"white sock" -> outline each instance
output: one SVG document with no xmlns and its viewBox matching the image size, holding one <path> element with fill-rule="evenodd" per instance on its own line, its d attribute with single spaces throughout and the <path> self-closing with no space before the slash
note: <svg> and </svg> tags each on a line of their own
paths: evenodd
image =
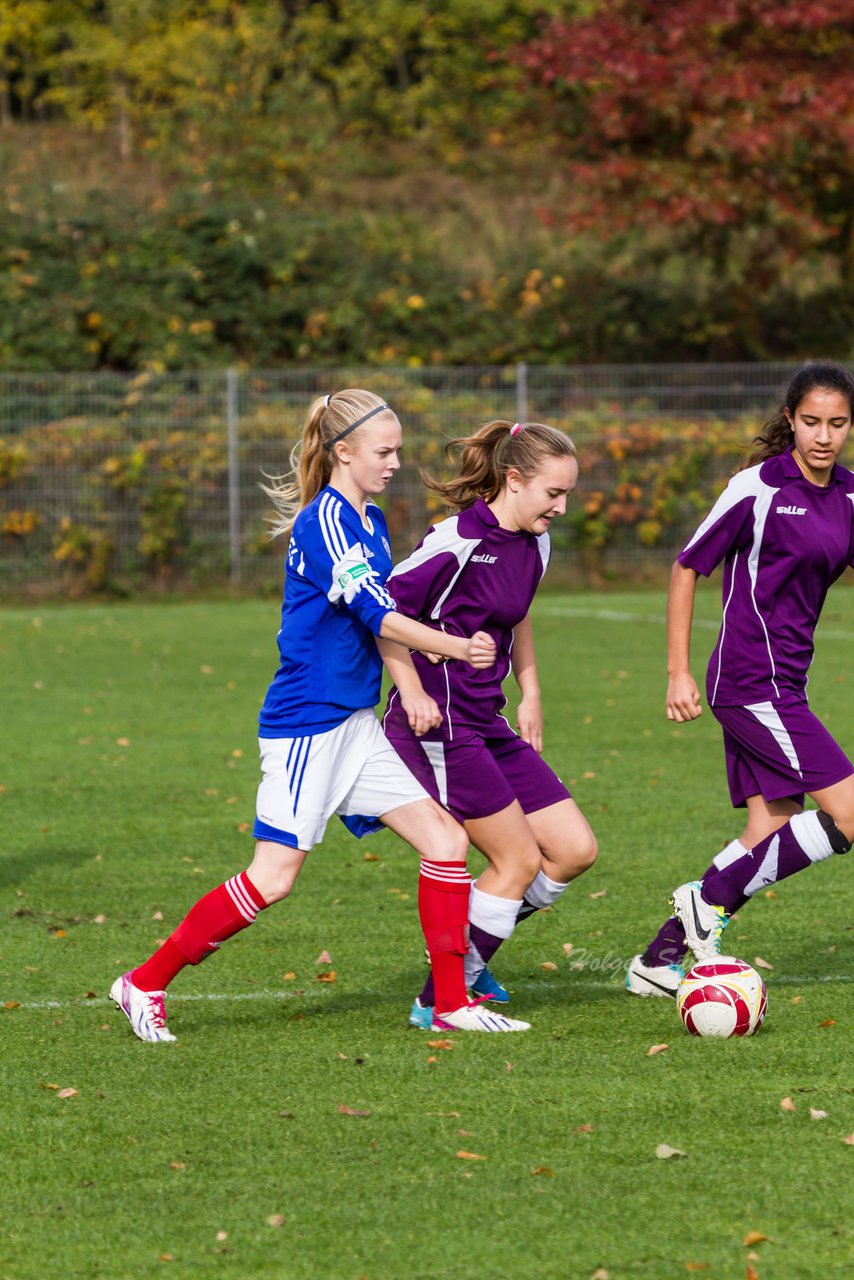
<svg viewBox="0 0 854 1280">
<path fill-rule="evenodd" d="M 538 909 L 543 909 L 552 905 L 558 900 L 567 888 L 569 884 L 552 881 L 541 869 L 526 892 L 523 900 Z"/>
</svg>

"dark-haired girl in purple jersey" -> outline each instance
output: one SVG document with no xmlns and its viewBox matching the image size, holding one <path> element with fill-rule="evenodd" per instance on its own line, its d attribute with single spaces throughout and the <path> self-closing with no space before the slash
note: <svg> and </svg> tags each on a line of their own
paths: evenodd
<svg viewBox="0 0 854 1280">
<path fill-rule="evenodd" d="M 674 995 L 682 975 L 681 962 L 689 949 L 701 960 L 720 954 L 722 933 L 731 915 L 757 892 L 835 854 L 847 853 L 854 838 L 854 766 L 809 707 L 806 690 L 814 633 L 828 589 L 854 560 L 854 474 L 837 463 L 854 417 L 854 379 L 847 370 L 833 363 L 815 362 L 802 367 L 790 383 L 784 405 L 753 442 L 757 447 L 746 468 L 734 477 L 673 565 L 668 608 L 668 719 L 682 723 L 699 717 L 702 699 L 689 667 L 690 636 L 696 580 L 724 561 L 722 626 L 707 670 L 706 699 L 723 730 L 728 784 L 734 806 L 748 809 L 745 830 L 718 855 L 700 879 L 683 884 L 673 894 L 674 912 L 647 948 L 629 964 L 627 990 L 641 996 Z M 817 804 L 817 810 L 804 811 L 805 794 Z"/>
<path fill-rule="evenodd" d="M 475 673 L 456 661 L 436 663 L 417 653 L 412 655 L 416 676 L 442 712 L 441 725 L 416 738 L 400 705 L 413 669 L 389 667 L 395 681 L 383 723 L 391 742 L 424 786 L 455 815 L 489 864 L 472 887 L 470 907 L 470 949 L 466 959 L 466 984 L 479 996 L 504 1003 L 510 997 L 485 966 L 519 920 L 556 902 L 570 881 L 593 864 L 598 850 L 594 834 L 563 783 L 541 758 L 543 719 L 529 609 L 548 562 L 550 521 L 565 513 L 567 498 L 578 478 L 574 445 L 563 433 L 545 424 L 496 421 L 448 445 L 448 455 L 461 448 L 459 474 L 449 482 L 426 481 L 455 513 L 432 527 L 416 550 L 394 569 L 386 585 L 402 612 L 444 632 L 463 636 L 473 628 L 491 634 L 498 650 L 495 665 Z M 505 700 L 501 684 L 512 668 L 521 692 L 516 734 L 501 713 Z M 409 1014 L 412 1025 L 429 1028 L 433 1001 L 431 978 Z"/>
</svg>

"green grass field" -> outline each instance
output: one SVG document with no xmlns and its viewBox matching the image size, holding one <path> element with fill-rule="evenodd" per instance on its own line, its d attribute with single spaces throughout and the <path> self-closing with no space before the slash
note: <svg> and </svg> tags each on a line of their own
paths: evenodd
<svg viewBox="0 0 854 1280">
<path fill-rule="evenodd" d="M 494 966 L 515 993 L 511 1010 L 535 1024 L 526 1036 L 451 1036 L 449 1049 L 406 1027 L 406 1012 L 423 976 L 413 853 L 389 834 L 359 844 L 337 822 L 309 862 L 293 897 L 174 984 L 169 1010 L 178 1045 L 143 1045 L 105 998 L 114 976 L 146 957 L 201 893 L 248 864 L 257 772 L 255 713 L 274 666 L 275 601 L 11 607 L 0 616 L 0 677 L 6 736 L 0 757 L 2 1046 L 2 1279 L 424 1280 L 668 1280 L 695 1272 L 714 1280 L 789 1280 L 852 1275 L 854 1082 L 850 1070 L 854 1004 L 851 859 L 835 858 L 754 901 L 729 928 L 728 950 L 768 962 L 769 1019 L 749 1041 L 698 1041 L 681 1030 L 671 1001 L 629 999 L 623 988 L 623 966 L 658 926 L 671 888 L 699 870 L 741 829 L 726 796 L 719 731 L 708 712 L 691 727 L 672 727 L 663 716 L 663 594 L 543 595 L 536 610 L 549 759 L 570 785 L 600 838 L 601 859 L 556 908 L 524 923 Z M 854 592 L 838 587 L 826 605 L 811 688 L 812 704 L 847 749 L 854 750 Z M 695 672 L 701 674 L 714 637 L 715 585 L 699 596 Z M 657 1159 L 659 1143 L 686 1154 Z"/>
</svg>

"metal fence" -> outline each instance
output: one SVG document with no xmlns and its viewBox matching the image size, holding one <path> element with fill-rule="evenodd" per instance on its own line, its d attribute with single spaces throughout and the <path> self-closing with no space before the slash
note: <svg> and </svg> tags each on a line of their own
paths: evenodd
<svg viewBox="0 0 854 1280">
<path fill-rule="evenodd" d="M 780 402 L 794 364 L 636 365 L 244 370 L 126 374 L 0 374 L 0 591 L 54 593 L 233 583 L 259 588 L 279 582 L 284 548 L 266 538 L 269 505 L 259 486 L 264 474 L 282 474 L 312 397 L 346 385 L 367 386 L 388 398 L 403 422 L 406 461 L 386 500 L 397 556 L 410 548 L 436 513 L 420 480 L 420 467 L 441 470 L 443 444 L 489 418 L 548 421 L 570 432 L 578 446 L 582 476 L 564 532 L 555 534 L 555 566 L 566 575 L 635 577 L 669 562 L 708 497 L 733 469 L 733 453 Z"/>
</svg>

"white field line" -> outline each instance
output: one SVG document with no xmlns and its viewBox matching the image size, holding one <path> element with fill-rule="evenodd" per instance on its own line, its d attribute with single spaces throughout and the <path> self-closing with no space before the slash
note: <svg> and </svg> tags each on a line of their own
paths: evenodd
<svg viewBox="0 0 854 1280">
<path fill-rule="evenodd" d="M 663 609 L 660 614 L 640 614 L 620 610 L 557 605 L 537 605 L 535 609 L 535 616 L 554 617 L 574 617 L 624 623 L 645 623 L 666 626 L 666 615 Z M 854 640 L 854 633 L 821 628 L 817 632 L 817 639 L 822 640 L 832 640 L 849 641 Z M 694 617 L 693 626 L 698 628 L 718 632 L 721 622 Z"/>
<path fill-rule="evenodd" d="M 240 993 L 169 994 L 169 1003 L 202 1002 L 221 1002 L 225 1003 L 279 1001 L 301 998 L 295 991 L 260 990 Z M 45 1000 L 26 1002 L 15 1002 L 15 1010 L 27 1010 L 32 1011 L 112 1006 L 114 1002 L 108 997 L 68 1000 Z M 781 986 L 811 986 L 854 983 L 854 974 L 835 975 L 809 976 L 785 975 L 765 979 L 770 988 Z M 573 987 L 603 990 L 612 989 L 624 980 L 624 971 L 621 967 L 610 979 L 587 978 L 572 974 L 567 975 Z M 516 989 L 544 990 L 542 982 L 526 981 L 514 984 Z M 315 990 L 313 996 L 331 1000 L 334 993 L 323 996 Z"/>
</svg>

